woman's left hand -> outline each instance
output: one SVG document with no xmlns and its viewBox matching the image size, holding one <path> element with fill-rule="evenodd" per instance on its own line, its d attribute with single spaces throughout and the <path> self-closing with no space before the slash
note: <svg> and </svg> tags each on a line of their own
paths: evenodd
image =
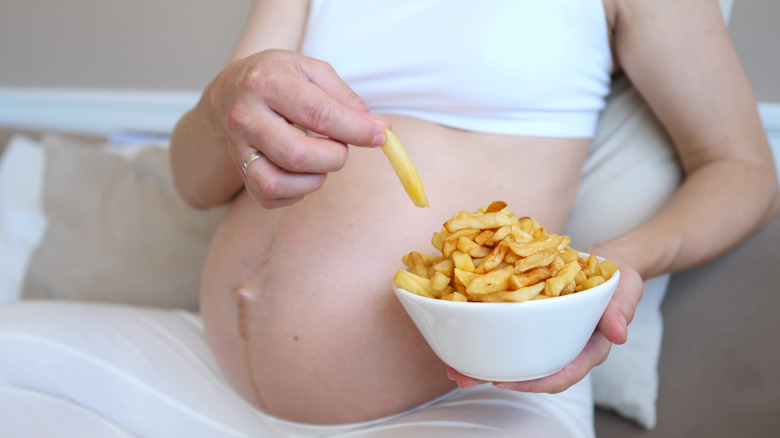
<svg viewBox="0 0 780 438">
<path fill-rule="evenodd" d="M 569 364 L 555 374 L 535 380 L 515 382 L 493 382 L 494 386 L 505 389 L 526 392 L 536 392 L 555 393 L 562 392 L 581 380 L 589 373 L 591 369 L 605 361 L 613 344 L 622 344 L 626 342 L 628 334 L 627 328 L 632 320 L 643 290 L 643 281 L 637 271 L 619 260 L 613 259 L 620 265 L 620 281 L 596 329 L 581 353 Z M 465 376 L 448 366 L 447 371 L 448 376 L 457 383 L 460 388 L 470 388 L 488 382 Z"/>
</svg>

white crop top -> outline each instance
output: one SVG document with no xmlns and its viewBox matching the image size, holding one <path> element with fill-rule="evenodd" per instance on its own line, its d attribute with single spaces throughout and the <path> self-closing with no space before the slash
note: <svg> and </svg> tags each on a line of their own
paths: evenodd
<svg viewBox="0 0 780 438">
<path fill-rule="evenodd" d="M 502 134 L 553 137 L 593 137 L 599 112 L 609 89 L 612 64 L 605 13 L 602 0 L 311 0 L 307 29 L 301 49 L 303 54 L 329 62 L 339 74 L 367 103 L 374 112 L 403 114 L 466 130 Z"/>
</svg>

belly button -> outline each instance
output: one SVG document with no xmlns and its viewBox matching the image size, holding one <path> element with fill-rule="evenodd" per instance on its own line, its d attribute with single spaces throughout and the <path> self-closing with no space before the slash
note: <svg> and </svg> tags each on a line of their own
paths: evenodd
<svg viewBox="0 0 780 438">
<path fill-rule="evenodd" d="M 250 336 L 249 323 L 249 309 L 254 302 L 256 302 L 256 297 L 251 290 L 241 286 L 234 290 L 233 294 L 235 303 L 237 308 L 238 318 L 238 331 L 241 339 L 248 341 Z"/>
</svg>

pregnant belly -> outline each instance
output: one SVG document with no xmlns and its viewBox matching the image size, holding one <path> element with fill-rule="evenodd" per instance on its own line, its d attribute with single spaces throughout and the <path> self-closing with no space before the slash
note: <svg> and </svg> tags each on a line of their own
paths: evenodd
<svg viewBox="0 0 780 438">
<path fill-rule="evenodd" d="M 391 280 L 404 254 L 411 250 L 431 251 L 430 237 L 456 210 L 473 209 L 497 199 L 505 200 L 516 214 L 533 216 L 553 230 L 561 228 L 571 207 L 582 161 L 587 149 L 586 141 L 503 137 L 457 131 L 406 118 L 392 118 L 394 129 L 420 171 L 432 207 L 418 210 L 406 196 L 381 150 L 352 148 L 345 168 L 329 176 L 324 187 L 293 206 L 270 211 L 259 208 L 245 193 L 237 197 L 216 234 L 205 265 L 201 292 L 202 310 L 208 341 L 222 370 L 235 389 L 256 406 L 272 414 L 292 420 L 319 423 L 362 421 L 392 414 L 427 401 L 453 388 L 440 362 L 425 343 L 391 292 Z"/>
</svg>

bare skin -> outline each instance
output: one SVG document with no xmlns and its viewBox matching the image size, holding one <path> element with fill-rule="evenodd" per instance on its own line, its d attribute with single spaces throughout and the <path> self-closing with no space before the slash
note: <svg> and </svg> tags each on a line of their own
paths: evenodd
<svg viewBox="0 0 780 438">
<path fill-rule="evenodd" d="M 320 423 L 366 420 L 408 409 L 456 387 L 446 375 L 444 364 L 431 352 L 391 292 L 390 281 L 404 253 L 414 248 L 430 252 L 430 237 L 453 212 L 465 205 L 482 206 L 487 196 L 508 201 L 518 214 L 532 216 L 553 229 L 561 230 L 576 193 L 576 184 L 538 184 L 552 172 L 552 181 L 567 181 L 566 175 L 578 172 L 587 151 L 587 141 L 514 138 L 465 133 L 412 119 L 388 116 L 424 178 L 432 208 L 418 209 L 411 204 L 380 150 L 353 149 L 346 167 L 329 177 L 324 186 L 301 202 L 283 209 L 265 210 L 244 193 L 237 198 L 220 227 L 209 254 L 203 278 L 202 313 L 217 359 L 243 395 L 270 413 L 296 420 Z M 247 291 L 255 304 L 241 321 L 243 299 L 231 298 L 237 290 Z M 253 351 L 247 363 L 243 342 L 235 334 L 245 325 L 249 327 L 248 340 Z M 558 161 L 561 156 L 567 157 L 554 171 L 541 166 L 546 161 Z M 496 159 L 511 165 L 495 169 Z M 473 144 L 480 144 L 480 153 L 474 153 Z M 459 196 L 448 196 L 454 189 Z"/>
<path fill-rule="evenodd" d="M 431 235 L 451 213 L 502 198 L 517 214 L 533 216 L 553 231 L 560 231 L 569 213 L 588 146 L 588 140 L 497 136 L 456 130 L 409 118 L 391 115 L 375 116 L 320 63 L 299 59 L 285 52 L 264 52 L 270 48 L 296 50 L 305 20 L 306 2 L 301 0 L 258 2 L 230 65 L 208 86 L 200 103 L 178 123 L 171 145 L 174 174 L 181 195 L 199 208 L 234 201 L 214 238 L 205 266 L 202 285 L 202 312 L 209 342 L 224 374 L 242 396 L 268 413 L 291 420 L 315 423 L 335 423 L 367 420 L 407 409 L 456 388 L 482 383 L 448 370 L 432 353 L 390 292 L 390 280 L 401 255 L 412 249 L 426 250 Z M 771 218 L 778 210 L 777 178 L 749 87 L 712 1 L 608 1 L 605 8 L 613 37 L 613 54 L 671 132 L 688 176 L 681 190 L 658 215 L 625 235 L 596 245 L 595 252 L 620 261 L 626 275 L 585 352 L 560 373 L 537 381 L 499 384 L 513 390 L 555 392 L 568 388 L 606 358 L 611 344 L 623 342 L 641 292 L 641 278 L 690 267 L 724 252 Z M 412 206 L 381 152 L 368 146 L 381 144 L 381 126 L 390 126 L 403 142 L 423 178 L 432 208 L 421 210 Z M 252 163 L 245 176 L 238 169 L 244 158 L 258 148 L 267 156 Z M 328 139 L 307 137 L 289 121 L 326 135 Z M 299 106 L 280 98 L 273 90 L 284 90 Z M 705 71 L 712 75 L 706 84 L 695 74 Z M 723 204 L 741 214 L 721 215 Z M 655 62 L 662 53 L 666 62 Z"/>
</svg>

